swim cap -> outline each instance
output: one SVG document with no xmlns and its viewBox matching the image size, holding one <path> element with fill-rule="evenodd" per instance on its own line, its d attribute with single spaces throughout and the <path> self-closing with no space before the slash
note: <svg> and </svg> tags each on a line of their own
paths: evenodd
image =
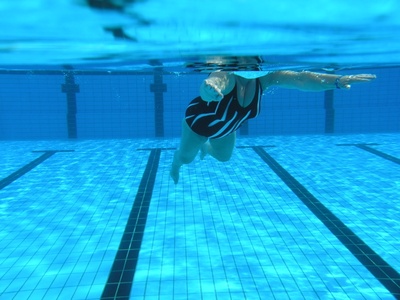
<svg viewBox="0 0 400 300">
<path fill-rule="evenodd" d="M 248 79 L 255 79 L 266 75 L 271 72 L 269 71 L 234 71 L 232 73 L 238 76 Z"/>
</svg>

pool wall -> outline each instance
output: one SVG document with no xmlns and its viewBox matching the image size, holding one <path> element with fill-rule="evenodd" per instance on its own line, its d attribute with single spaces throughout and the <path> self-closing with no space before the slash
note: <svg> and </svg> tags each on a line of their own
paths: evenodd
<svg viewBox="0 0 400 300">
<path fill-rule="evenodd" d="M 187 104 L 198 95 L 199 84 L 207 75 L 194 73 L 186 74 L 166 73 L 162 69 L 146 73 L 125 72 L 81 71 L 67 69 L 59 71 L 47 70 L 21 71 L 0 71 L 0 140 L 31 139 L 91 139 L 176 137 L 180 135 L 180 125 Z M 340 90 L 321 92 L 305 92 L 276 88 L 271 88 L 264 93 L 260 116 L 239 129 L 239 135 L 246 136 L 298 134 L 316 134 L 333 133 L 337 134 L 395 132 L 400 132 L 400 88 L 399 84 L 400 68 L 376 68 L 374 69 L 358 69 L 339 74 L 374 73 L 379 77 L 373 83 L 353 85 L 350 91 Z"/>
</svg>

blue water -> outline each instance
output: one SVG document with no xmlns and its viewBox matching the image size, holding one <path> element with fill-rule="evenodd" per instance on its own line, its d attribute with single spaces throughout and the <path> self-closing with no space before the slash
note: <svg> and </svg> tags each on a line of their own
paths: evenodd
<svg viewBox="0 0 400 300">
<path fill-rule="evenodd" d="M 61 1 L 23 0 L 0 3 L 0 265 L 0 299 L 272 299 L 400 299 L 400 293 L 400 206 L 400 159 L 399 84 L 400 44 L 398 39 L 400 6 L 399 1 L 284 1 L 274 2 L 250 0 L 200 1 L 101 1 Z M 169 175 L 174 150 L 179 146 L 180 125 L 186 106 L 198 93 L 199 85 L 209 71 L 216 69 L 307 70 L 340 74 L 373 73 L 378 77 L 373 83 L 355 85 L 348 91 L 310 93 L 274 88 L 264 92 L 261 115 L 238 132 L 237 146 L 229 163 L 219 163 L 210 157 L 182 167 L 179 185 L 175 185 Z"/>
<path fill-rule="evenodd" d="M 174 151 L 162 151 L 130 299 L 395 299 L 386 289 L 303 204 L 251 149 L 239 147 L 263 145 L 268 152 L 306 188 L 395 269 L 400 270 L 399 249 L 398 165 L 352 146 L 341 147 L 336 144 L 380 143 L 374 148 L 389 154 L 399 154 L 398 134 L 373 135 L 264 137 L 240 139 L 231 162 L 223 164 L 208 158 L 204 161 L 196 160 L 193 165 L 183 167 L 180 184 L 176 187 L 169 177 L 169 165 Z M 173 148 L 178 141 L 105 140 L 96 141 L 1 142 L 1 148 L 10 168 L 3 176 L 30 159 L 29 154 L 32 149 L 75 149 L 70 153 L 58 153 L 1 191 L 1 299 L 99 299 L 110 271 L 150 150 L 135 150 L 146 148 Z"/>
<path fill-rule="evenodd" d="M 1 19 L 0 64 L 15 67 L 27 65 L 77 65 L 81 67 L 98 67 L 110 69 L 148 69 L 160 63 L 166 68 L 178 71 L 185 70 L 186 62 L 214 62 L 222 56 L 259 56 L 263 58 L 265 68 L 280 66 L 296 66 L 307 67 L 311 65 L 335 67 L 351 67 L 355 65 L 398 65 L 400 44 L 398 37 L 399 27 L 400 4 L 395 0 L 369 1 L 355 0 L 350 2 L 345 0 L 329 1 L 313 0 L 305 2 L 290 0 L 275 2 L 253 0 L 189 1 L 176 1 L 172 4 L 165 0 L 137 1 L 107 1 L 61 0 L 51 3 L 44 0 L 22 0 L 17 2 L 3 1 L 0 5 Z M 115 5 L 100 10 L 108 2 Z M 104 4 L 88 6 L 88 2 Z"/>
</svg>

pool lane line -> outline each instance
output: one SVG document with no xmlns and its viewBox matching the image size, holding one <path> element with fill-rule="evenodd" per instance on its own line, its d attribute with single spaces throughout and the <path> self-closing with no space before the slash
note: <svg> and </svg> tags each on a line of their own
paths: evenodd
<svg viewBox="0 0 400 300">
<path fill-rule="evenodd" d="M 397 164 L 400 164 L 400 159 L 385 153 L 376 149 L 370 147 L 368 146 L 376 145 L 380 145 L 378 144 L 372 143 L 370 144 L 337 144 L 337 146 L 354 146 L 358 148 L 371 153 L 375 155 L 385 159 L 393 162 Z"/>
<path fill-rule="evenodd" d="M 179 148 L 174 147 L 170 147 L 168 148 L 138 148 L 135 150 L 140 151 L 144 151 L 159 150 L 157 149 L 164 151 L 176 150 Z M 241 149 L 247 149 L 245 148 L 252 149 L 254 147 L 259 147 L 266 148 L 277 147 L 273 145 L 258 145 L 256 146 L 237 146 L 234 148 Z"/>
<path fill-rule="evenodd" d="M 324 94 L 324 98 L 325 118 L 325 133 L 334 133 L 335 129 L 335 114 L 334 101 L 334 97 L 335 91 L 333 90 L 326 90 Z"/>
<path fill-rule="evenodd" d="M 139 148 L 135 150 L 140 151 L 144 151 L 159 150 L 166 151 L 171 150 L 175 150 L 178 148 Z"/>
<path fill-rule="evenodd" d="M 167 85 L 163 81 L 163 67 L 154 67 L 153 82 L 150 86 L 150 90 L 154 95 L 154 113 L 155 137 L 164 137 L 164 98 L 163 93 L 167 92 Z"/>
<path fill-rule="evenodd" d="M 274 159 L 266 151 L 260 147 L 253 147 L 254 150 L 260 157 L 281 179 L 293 192 L 314 214 L 342 243 L 388 290 L 395 298 L 400 299 L 400 274 L 373 250 L 314 196 L 299 182 Z"/>
<path fill-rule="evenodd" d="M 66 70 L 64 71 L 65 83 L 61 85 L 61 91 L 66 94 L 67 109 L 67 113 L 66 117 L 67 125 L 68 138 L 72 139 L 76 139 L 78 131 L 76 113 L 77 115 L 77 100 L 76 94 L 80 92 L 80 86 L 77 84 L 75 82 L 74 72 L 70 66 L 65 66 Z"/>
<path fill-rule="evenodd" d="M 1 180 L 0 181 L 0 190 L 1 190 L 21 177 L 39 165 L 52 156 L 56 153 L 61 152 L 74 152 L 74 150 L 45 150 L 41 151 L 33 151 L 31 152 L 38 153 L 44 152 L 42 155 L 29 163 L 8 176 Z"/>
<path fill-rule="evenodd" d="M 148 161 L 139 186 L 122 238 L 106 284 L 102 294 L 101 299 L 129 299 L 139 255 L 139 253 L 143 237 L 149 208 L 162 149 L 151 149 Z"/>
<path fill-rule="evenodd" d="M 265 148 L 273 148 L 277 146 L 273 145 L 258 145 L 256 146 L 236 146 L 237 149 L 254 149 L 254 147 Z"/>
</svg>

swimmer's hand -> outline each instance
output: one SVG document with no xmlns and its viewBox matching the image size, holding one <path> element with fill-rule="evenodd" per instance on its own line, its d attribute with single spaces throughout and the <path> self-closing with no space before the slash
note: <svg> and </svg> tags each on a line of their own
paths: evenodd
<svg viewBox="0 0 400 300">
<path fill-rule="evenodd" d="M 217 102 L 222 100 L 224 96 L 221 90 L 212 80 L 208 79 L 207 79 L 203 81 L 203 82 L 200 89 L 200 95 L 203 100 L 207 102 L 217 101 L 215 102 Z"/>
<path fill-rule="evenodd" d="M 359 74 L 355 75 L 346 75 L 342 76 L 337 79 L 337 86 L 338 88 L 349 89 L 351 88 L 351 84 L 355 83 L 359 83 L 368 82 L 373 80 L 376 79 L 376 75 L 372 74 Z"/>
</svg>

